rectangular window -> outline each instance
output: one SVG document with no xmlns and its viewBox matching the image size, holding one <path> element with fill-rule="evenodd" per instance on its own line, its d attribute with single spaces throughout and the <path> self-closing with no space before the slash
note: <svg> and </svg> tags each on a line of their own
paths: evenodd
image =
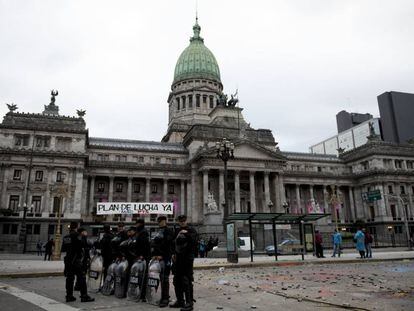
<svg viewBox="0 0 414 311">
<path fill-rule="evenodd" d="M 388 185 L 388 192 L 389 194 L 393 194 L 393 186 L 392 185 Z"/>
<path fill-rule="evenodd" d="M 401 169 L 402 167 L 402 161 L 400 160 L 395 160 L 395 168 L 397 169 Z"/>
<path fill-rule="evenodd" d="M 180 110 L 180 100 L 179 96 L 176 100 L 177 106 L 177 110 Z"/>
<path fill-rule="evenodd" d="M 207 102 L 207 96 L 205 95 L 203 95 L 203 104 L 206 104 Z"/>
<path fill-rule="evenodd" d="M 29 144 L 29 140 L 30 136 L 28 135 L 15 135 L 15 146 L 28 146 Z"/>
<path fill-rule="evenodd" d="M 21 180 L 22 172 L 22 170 L 16 169 L 15 168 L 13 176 L 13 180 Z"/>
<path fill-rule="evenodd" d="M 140 193 L 140 184 L 134 184 L 134 192 L 136 193 Z"/>
<path fill-rule="evenodd" d="M 103 183 L 98 183 L 98 192 L 104 192 L 105 190 L 105 184 Z"/>
<path fill-rule="evenodd" d="M 43 171 L 36 171 L 35 176 L 35 181 L 40 181 L 40 183 L 43 179 Z"/>
<path fill-rule="evenodd" d="M 39 235 L 40 233 L 40 224 L 34 224 L 33 227 L 33 235 Z"/>
<path fill-rule="evenodd" d="M 193 96 L 192 95 L 188 95 L 188 108 L 192 108 L 193 106 Z"/>
<path fill-rule="evenodd" d="M 9 209 L 14 210 L 12 211 L 18 212 L 19 206 L 19 195 L 11 195 L 9 201 Z"/>
<path fill-rule="evenodd" d="M 177 159 L 173 158 L 171 160 L 171 164 L 176 165 L 177 163 Z"/>
<path fill-rule="evenodd" d="M 209 105 L 211 109 L 214 108 L 214 100 L 213 96 L 210 96 L 209 99 Z"/>
<path fill-rule="evenodd" d="M 322 167 L 318 166 L 317 169 L 318 172 L 322 172 Z"/>
<path fill-rule="evenodd" d="M 123 184 L 121 183 L 117 183 L 116 186 L 116 192 L 122 192 L 123 190 Z"/>
<path fill-rule="evenodd" d="M 200 108 L 200 95 L 196 95 L 196 107 L 199 108 Z"/>
<path fill-rule="evenodd" d="M 170 194 L 174 194 L 175 192 L 174 185 L 168 185 L 168 193 Z"/>
<path fill-rule="evenodd" d="M 393 220 L 396 220 L 397 216 L 396 211 L 396 206 L 394 205 L 390 205 L 391 217 L 392 215 Z"/>
<path fill-rule="evenodd" d="M 373 220 L 375 219 L 375 211 L 374 206 L 369 206 L 370 215 L 370 219 Z"/>
<path fill-rule="evenodd" d="M 158 164 L 162 163 L 161 162 L 161 158 L 157 157 L 155 159 L 155 163 Z"/>
<path fill-rule="evenodd" d="M 59 212 L 61 201 L 60 203 L 60 198 L 58 197 L 54 197 L 53 200 L 53 212 L 54 214 L 58 214 Z"/>
<path fill-rule="evenodd" d="M 9 234 L 10 232 L 10 230 L 11 224 L 3 223 L 2 234 Z"/>
<path fill-rule="evenodd" d="M 394 228 L 394 232 L 398 234 L 401 234 L 402 232 L 402 226 L 395 226 Z"/>
<path fill-rule="evenodd" d="M 182 109 L 184 110 L 186 107 L 186 98 L 184 95 L 182 98 Z"/>
<path fill-rule="evenodd" d="M 64 180 L 65 174 L 62 172 L 58 171 L 56 177 L 56 182 L 63 182 Z"/>
<path fill-rule="evenodd" d="M 35 213 L 40 213 L 41 211 L 41 196 L 32 196 L 32 202 L 33 208 Z"/>
<path fill-rule="evenodd" d="M 151 189 L 152 189 L 152 193 L 157 193 L 158 188 L 157 185 L 158 184 L 152 184 Z"/>
<path fill-rule="evenodd" d="M 48 229 L 48 235 L 53 235 L 55 232 L 55 225 L 51 224 L 49 224 Z"/>
<path fill-rule="evenodd" d="M 31 235 L 33 231 L 33 225 L 31 224 L 27 224 L 26 227 L 26 233 L 29 235 Z"/>
<path fill-rule="evenodd" d="M 402 184 L 400 187 L 400 192 L 401 194 L 405 194 L 405 188 Z"/>
<path fill-rule="evenodd" d="M 18 232 L 18 224 L 13 224 L 12 223 L 11 228 L 10 234 L 16 235 Z"/>
</svg>

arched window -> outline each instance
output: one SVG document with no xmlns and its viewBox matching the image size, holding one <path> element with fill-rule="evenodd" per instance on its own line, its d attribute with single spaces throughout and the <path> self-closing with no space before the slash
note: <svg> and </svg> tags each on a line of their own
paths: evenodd
<svg viewBox="0 0 414 311">
<path fill-rule="evenodd" d="M 210 107 L 211 109 L 214 108 L 214 100 L 213 96 L 211 96 L 209 97 L 210 101 Z"/>
<path fill-rule="evenodd" d="M 193 96 L 192 95 L 188 95 L 188 107 L 191 108 L 193 107 Z"/>
<path fill-rule="evenodd" d="M 186 107 L 186 97 L 184 96 L 182 96 L 182 109 L 185 109 Z"/>
<path fill-rule="evenodd" d="M 176 98 L 177 104 L 177 110 L 180 110 L 180 98 L 178 97 Z"/>
</svg>

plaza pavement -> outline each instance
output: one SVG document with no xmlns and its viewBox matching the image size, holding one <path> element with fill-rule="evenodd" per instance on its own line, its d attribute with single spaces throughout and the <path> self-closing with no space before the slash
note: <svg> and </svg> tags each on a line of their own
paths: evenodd
<svg viewBox="0 0 414 311">
<path fill-rule="evenodd" d="M 275 256 L 259 255 L 254 255 L 254 263 L 250 262 L 250 257 L 246 258 L 239 258 L 239 263 L 235 264 L 227 263 L 226 258 L 195 258 L 195 270 L 217 269 L 221 267 L 232 268 L 264 267 L 273 266 L 296 266 L 310 264 L 322 264 L 351 263 L 363 261 L 379 262 L 386 261 L 392 261 L 408 259 L 414 259 L 414 251 L 409 251 L 404 248 L 389 248 L 387 249 L 373 249 L 373 259 L 358 259 L 359 256 L 354 249 L 346 249 L 340 258 L 331 258 L 331 250 L 325 250 L 325 254 L 326 258 L 317 258 L 310 254 L 305 255 L 305 260 L 301 261 L 301 256 L 278 256 L 278 261 L 275 261 Z M 0 253 L 0 278 L 19 277 L 36 277 L 59 276 L 63 276 L 63 261 L 43 261 L 43 257 L 32 254 L 18 254 Z"/>
</svg>

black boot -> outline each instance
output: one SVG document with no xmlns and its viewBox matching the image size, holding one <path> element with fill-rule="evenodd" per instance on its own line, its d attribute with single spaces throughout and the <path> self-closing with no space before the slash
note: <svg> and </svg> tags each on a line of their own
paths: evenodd
<svg viewBox="0 0 414 311">
<path fill-rule="evenodd" d="M 184 307 L 179 310 L 181 311 L 192 311 L 193 309 L 193 302 L 189 303 L 191 302 L 186 302 L 188 303 L 185 303 Z"/>
<path fill-rule="evenodd" d="M 185 304 L 183 300 L 176 300 L 176 301 L 168 306 L 171 308 L 183 308 Z"/>
<path fill-rule="evenodd" d="M 91 302 L 95 301 L 95 299 L 87 295 L 88 296 L 81 296 L 81 302 Z"/>
<path fill-rule="evenodd" d="M 160 309 L 161 308 L 166 307 L 169 305 L 169 283 L 167 280 L 166 282 L 162 282 L 161 286 L 162 296 L 161 300 L 159 304 Z"/>
<path fill-rule="evenodd" d="M 73 296 L 66 296 L 66 302 L 71 302 L 76 301 L 76 298 Z"/>
</svg>

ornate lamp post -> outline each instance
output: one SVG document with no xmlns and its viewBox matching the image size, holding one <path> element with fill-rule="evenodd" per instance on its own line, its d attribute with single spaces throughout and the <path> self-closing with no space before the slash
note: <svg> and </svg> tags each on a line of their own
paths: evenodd
<svg viewBox="0 0 414 311">
<path fill-rule="evenodd" d="M 228 202 L 227 181 L 228 177 L 227 164 L 228 160 L 233 159 L 234 159 L 234 144 L 229 141 L 225 138 L 221 141 L 216 142 L 216 144 L 217 158 L 221 159 L 224 163 L 224 192 L 225 196 L 224 211 L 224 220 L 226 219 L 229 213 L 228 208 Z"/>
<path fill-rule="evenodd" d="M 63 174 L 62 179 L 62 184 L 57 187 L 56 195 L 60 196 L 59 197 L 58 216 L 58 220 L 57 227 L 55 233 L 55 245 L 52 257 L 52 260 L 57 261 L 55 260 L 60 260 L 61 254 L 61 228 L 60 230 L 61 224 L 61 217 L 62 211 L 63 199 L 67 194 L 67 190 L 65 185 L 63 184 L 65 176 Z"/>
</svg>

